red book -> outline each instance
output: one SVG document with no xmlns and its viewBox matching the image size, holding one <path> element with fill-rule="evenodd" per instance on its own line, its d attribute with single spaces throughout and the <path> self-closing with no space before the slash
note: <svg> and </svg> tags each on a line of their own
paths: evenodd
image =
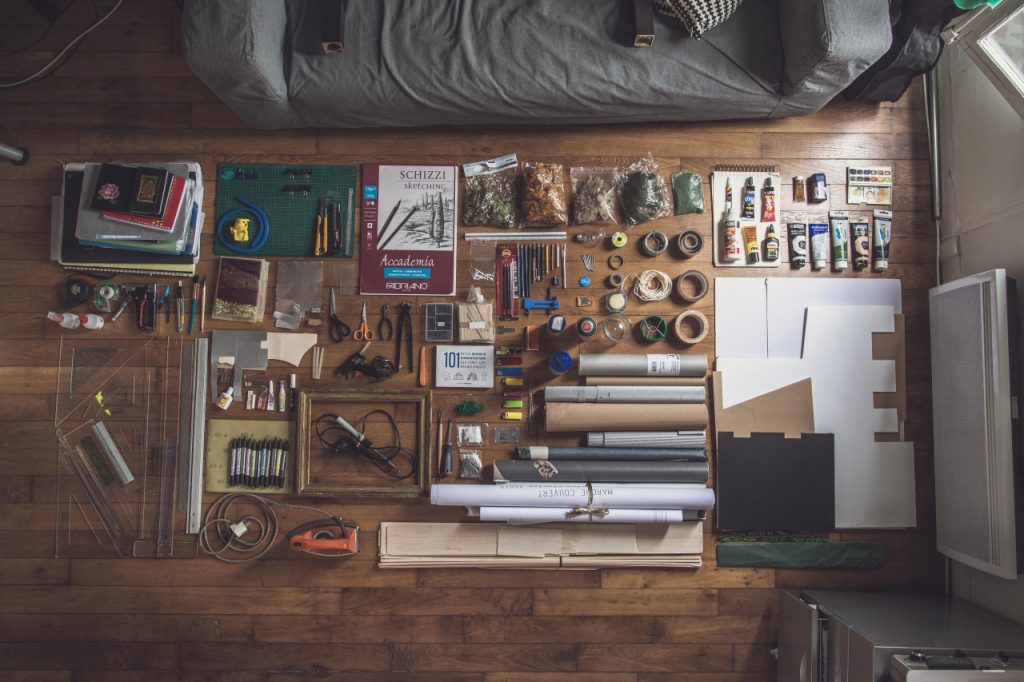
<svg viewBox="0 0 1024 682">
<path fill-rule="evenodd" d="M 139 227 L 167 232 L 172 231 L 183 201 L 186 184 L 185 178 L 180 176 L 173 176 L 171 182 L 166 206 L 163 217 L 151 217 L 122 212 L 104 211 L 101 214 L 103 218 L 110 221 L 135 225 Z"/>
</svg>

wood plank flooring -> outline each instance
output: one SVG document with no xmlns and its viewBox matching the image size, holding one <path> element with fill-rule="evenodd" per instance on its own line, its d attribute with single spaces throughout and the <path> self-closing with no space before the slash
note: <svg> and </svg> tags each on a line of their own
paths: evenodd
<svg viewBox="0 0 1024 682">
<path fill-rule="evenodd" d="M 298 679 L 498 682 L 577 679 L 592 682 L 766 682 L 775 678 L 769 650 L 775 639 L 778 588 L 938 591 L 943 586 L 943 564 L 934 551 L 927 292 L 936 280 L 921 88 L 916 84 L 899 103 L 878 105 L 837 102 L 812 116 L 782 120 L 587 127 L 258 131 L 247 128 L 190 72 L 177 50 L 180 30 L 173 2 L 126 0 L 124 8 L 88 39 L 57 74 L 37 84 L 0 94 L 0 142 L 30 148 L 33 160 L 22 168 L 0 163 L 0 407 L 0 678 L 7 680 L 129 681 Z M 460 511 L 432 509 L 421 501 L 323 505 L 362 524 L 364 552 L 347 563 L 277 551 L 251 566 L 230 566 L 210 560 L 54 559 L 55 447 L 51 415 L 60 330 L 42 319 L 48 309 L 59 310 L 65 272 L 48 261 L 49 198 L 60 190 L 60 161 L 196 159 L 209 177 L 206 211 L 212 216 L 215 165 L 218 161 L 296 163 L 425 162 L 461 163 L 510 151 L 524 158 L 583 165 L 616 163 L 651 152 L 668 172 L 684 168 L 707 175 L 716 162 L 778 162 L 783 178 L 824 170 L 831 180 L 831 208 L 846 208 L 842 182 L 847 163 L 888 163 L 895 168 L 895 231 L 889 276 L 902 279 L 907 318 L 909 409 L 906 435 L 916 443 L 918 529 L 908 531 L 842 533 L 834 537 L 882 540 L 888 549 L 884 568 L 874 571 L 741 570 L 715 567 L 712 524 L 707 524 L 705 567 L 698 571 L 614 570 L 587 572 L 426 570 L 381 570 L 375 567 L 373 532 L 381 520 L 457 520 Z M 77 1 L 45 40 L 25 54 L 0 59 L 0 79 L 11 80 L 36 70 L 93 18 L 91 4 Z M 0 0 L 0 46 L 7 50 L 26 43 L 46 26 L 21 0 Z M 706 215 L 666 219 L 659 227 L 671 233 L 692 226 L 711 237 Z M 328 346 L 327 369 L 356 349 L 352 341 Z M 877 277 L 873 274 L 792 272 L 783 267 L 778 276 Z M 202 273 L 213 276 L 212 237 L 203 241 Z M 584 271 L 574 249 L 567 278 L 574 283 Z M 779 196 L 783 219 L 793 207 L 787 181 Z M 604 289 L 559 291 L 563 303 Z M 497 423 L 499 399 L 490 396 L 484 419 Z M 668 302 L 645 306 L 644 312 L 669 314 L 677 308 Z M 662 255 L 657 266 L 676 273 L 684 263 Z M 715 276 L 707 248 L 693 263 Z M 651 262 L 627 249 L 627 269 Z M 282 516 L 284 528 L 309 518 L 294 512 Z M 468 250 L 462 249 L 460 285 L 466 282 Z M 412 377 L 392 378 L 391 387 L 412 387 Z M 112 325 L 99 334 L 139 336 Z M 695 352 L 714 353 L 713 333 Z M 490 447 L 485 459 L 509 456 L 506 449 Z M 696 306 L 714 320 L 710 296 Z M 351 311 L 357 300 L 345 297 L 338 307 Z M 272 364 L 275 379 L 289 370 Z"/>
</svg>

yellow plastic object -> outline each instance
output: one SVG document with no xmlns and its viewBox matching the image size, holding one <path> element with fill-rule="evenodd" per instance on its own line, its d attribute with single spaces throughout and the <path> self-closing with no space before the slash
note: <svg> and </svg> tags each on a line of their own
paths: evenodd
<svg viewBox="0 0 1024 682">
<path fill-rule="evenodd" d="M 236 243 L 247 243 L 249 240 L 249 226 L 252 219 L 239 217 L 234 220 L 234 223 L 230 230 L 232 238 Z"/>
<path fill-rule="evenodd" d="M 611 237 L 611 241 L 612 245 L 616 248 L 621 248 L 625 246 L 628 242 L 628 238 L 625 232 L 619 231 L 614 233 Z"/>
<path fill-rule="evenodd" d="M 502 420 L 519 421 L 523 420 L 523 413 L 516 411 L 506 411 L 508 412 L 503 412 L 501 416 Z"/>
</svg>

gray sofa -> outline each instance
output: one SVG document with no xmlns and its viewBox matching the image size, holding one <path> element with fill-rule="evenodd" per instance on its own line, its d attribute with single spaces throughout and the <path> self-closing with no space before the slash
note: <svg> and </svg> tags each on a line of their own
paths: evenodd
<svg viewBox="0 0 1024 682">
<path fill-rule="evenodd" d="M 635 49 L 616 40 L 621 0 L 356 0 L 347 3 L 344 55 L 324 55 L 320 47 L 321 3 L 308 0 L 185 0 L 183 37 L 185 58 L 202 80 L 251 126 L 262 128 L 416 126 L 440 124 L 551 124 L 773 118 L 811 113 L 821 108 L 883 54 L 891 43 L 888 0 L 746 0 L 732 17 L 697 40 L 687 36 L 678 23 L 656 14 L 656 45 Z"/>
</svg>

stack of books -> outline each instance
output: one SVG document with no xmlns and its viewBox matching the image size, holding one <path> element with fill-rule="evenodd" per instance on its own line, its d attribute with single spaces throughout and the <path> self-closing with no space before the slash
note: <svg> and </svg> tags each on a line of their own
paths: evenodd
<svg viewBox="0 0 1024 682">
<path fill-rule="evenodd" d="M 62 194 L 54 199 L 52 229 L 51 258 L 69 270 L 138 273 L 190 277 L 195 272 L 204 217 L 202 210 L 203 187 L 201 166 L 194 162 L 142 164 L 114 163 L 82 163 L 64 165 Z"/>
</svg>

